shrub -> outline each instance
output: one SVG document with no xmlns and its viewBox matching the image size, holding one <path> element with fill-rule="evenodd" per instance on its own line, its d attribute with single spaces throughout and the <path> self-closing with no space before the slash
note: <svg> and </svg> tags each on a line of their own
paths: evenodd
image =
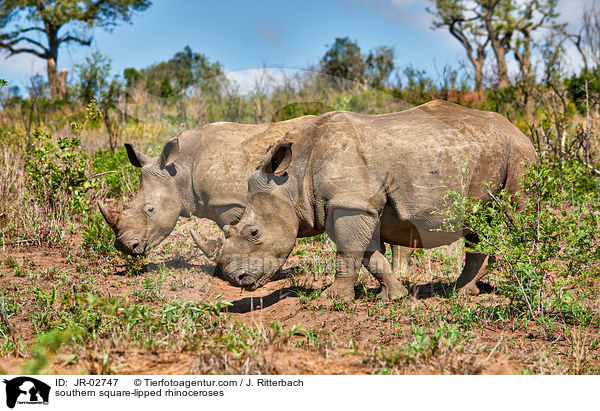
<svg viewBox="0 0 600 411">
<path fill-rule="evenodd" d="M 36 129 L 33 133 L 33 142 L 26 149 L 27 157 L 25 163 L 25 167 L 27 174 L 27 184 L 30 191 L 51 207 L 65 203 L 73 213 L 86 213 L 89 208 L 89 202 L 87 198 L 87 192 L 94 186 L 94 182 L 86 179 L 86 167 L 88 156 L 81 148 L 80 140 L 77 136 L 67 137 L 60 137 L 56 139 L 49 134 Z"/>
<path fill-rule="evenodd" d="M 118 198 L 128 193 L 134 192 L 138 185 L 139 173 L 130 163 L 128 159 L 125 147 L 124 146 L 114 152 L 108 149 L 99 149 L 92 155 L 91 162 L 92 171 L 96 175 L 106 173 L 99 179 L 105 186 L 107 196 L 115 198 Z"/>
<path fill-rule="evenodd" d="M 105 255 L 115 253 L 115 250 L 113 246 L 114 234 L 111 228 L 106 223 L 102 216 L 98 211 L 93 213 L 90 213 L 84 221 L 82 233 L 83 243 L 83 247 L 86 251 L 90 251 L 98 254 Z"/>
<path fill-rule="evenodd" d="M 513 197 L 504 192 L 492 196 L 492 201 L 486 205 L 465 197 L 462 193 L 450 192 L 447 196 L 448 229 L 453 226 L 452 222 L 461 221 L 464 227 L 478 234 L 480 242 L 466 244 L 469 251 L 495 255 L 496 260 L 492 267 L 499 273 L 498 290 L 510 299 L 511 305 L 532 319 L 547 315 L 559 315 L 565 318 L 565 312 L 573 321 L 586 317 L 581 314 L 581 306 L 574 305 L 574 295 L 583 290 L 578 289 L 578 285 L 585 285 L 590 276 L 597 277 L 599 273 L 600 250 L 598 246 L 600 221 L 599 199 L 596 191 L 588 190 L 578 177 L 589 172 L 585 164 L 573 161 L 561 163 L 560 168 L 553 162 L 543 161 L 539 164 L 532 164 L 525 173 L 522 192 Z"/>
</svg>

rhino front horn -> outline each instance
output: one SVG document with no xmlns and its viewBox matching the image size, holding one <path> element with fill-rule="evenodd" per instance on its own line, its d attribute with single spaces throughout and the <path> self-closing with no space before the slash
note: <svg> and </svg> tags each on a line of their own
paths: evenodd
<svg viewBox="0 0 600 411">
<path fill-rule="evenodd" d="M 217 262 L 219 257 L 222 250 L 222 238 L 211 239 L 207 240 L 197 235 L 194 230 L 190 229 L 190 233 L 194 241 L 197 245 L 202 251 L 208 259 L 215 263 Z"/>
<path fill-rule="evenodd" d="M 98 201 L 98 206 L 101 213 L 110 227 L 114 229 L 116 226 L 116 217 L 113 212 L 106 208 L 101 201 Z"/>
</svg>

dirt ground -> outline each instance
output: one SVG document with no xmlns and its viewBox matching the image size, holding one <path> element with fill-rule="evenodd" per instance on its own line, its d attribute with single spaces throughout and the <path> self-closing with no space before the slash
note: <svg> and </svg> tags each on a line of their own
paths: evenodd
<svg viewBox="0 0 600 411">
<path fill-rule="evenodd" d="M 114 372 L 120 374 L 254 373 L 287 374 L 362 374 L 385 373 L 421 374 L 496 374 L 598 372 L 600 365 L 597 329 L 574 329 L 567 327 L 543 327 L 517 319 L 502 320 L 486 314 L 485 306 L 506 306 L 506 299 L 494 292 L 493 280 L 488 279 L 481 285 L 482 293 L 477 297 L 443 296 L 443 290 L 450 288 L 452 276 L 458 275 L 458 264 L 449 271 L 442 269 L 448 263 L 432 257 L 411 266 L 413 286 L 410 295 L 400 302 L 382 303 L 371 297 L 376 291 L 376 285 L 368 275 L 362 274 L 355 304 L 335 309 L 324 299 L 310 298 L 331 281 L 331 273 L 317 278 L 305 261 L 322 262 L 330 265 L 333 252 L 327 242 L 299 243 L 289 259 L 280 278 L 253 292 L 241 291 L 215 276 L 214 267 L 194 246 L 187 233 L 190 226 L 207 233 L 219 233 L 214 224 L 196 219 L 180 221 L 174 232 L 147 257 L 144 272 L 137 275 L 128 274 L 121 260 L 110 262 L 63 250 L 26 247 L 7 247 L 0 254 L 0 271 L 2 294 L 20 299 L 22 310 L 8 316 L 7 322 L 14 331 L 7 339 L 18 337 L 23 343 L 17 353 L 5 352 L 0 359 L 0 367 L 5 373 L 18 374 L 31 354 L 30 345 L 38 333 L 31 319 L 37 308 L 31 289 L 38 287 L 50 291 L 60 275 L 71 280 L 74 295 L 92 289 L 109 296 L 134 296 L 137 290 L 150 290 L 148 279 L 161 273 L 164 279 L 153 288 L 162 301 L 226 301 L 231 303 L 224 313 L 228 325 L 238 323 L 259 332 L 263 340 L 253 344 L 252 355 L 237 355 L 233 352 L 208 346 L 193 350 L 175 348 L 149 349 L 124 343 L 119 346 L 101 341 L 83 353 L 72 348 L 61 349 L 49 356 L 49 364 L 42 372 L 62 374 Z M 441 322 L 454 334 L 431 344 Z M 274 339 L 271 330 L 277 322 L 287 337 Z M 27 276 L 18 270 L 27 267 L 47 275 Z M 387 353 L 402 352 L 401 361 L 384 355 L 382 349 Z M 103 357 L 108 351 L 112 368 L 102 366 Z"/>
</svg>

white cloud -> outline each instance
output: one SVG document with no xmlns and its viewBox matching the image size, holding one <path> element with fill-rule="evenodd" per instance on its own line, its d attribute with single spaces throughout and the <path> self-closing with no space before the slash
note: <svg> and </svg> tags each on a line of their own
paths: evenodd
<svg viewBox="0 0 600 411">
<path fill-rule="evenodd" d="M 28 78 L 36 74 L 43 73 L 45 69 L 45 64 L 44 60 L 30 54 L 22 53 L 7 57 L 7 53 L 0 54 L 0 70 L 8 76 L 23 78 Z"/>
<path fill-rule="evenodd" d="M 225 75 L 238 89 L 239 95 L 246 95 L 256 91 L 261 90 L 268 94 L 275 88 L 283 86 L 287 82 L 293 81 L 294 77 L 298 75 L 302 75 L 307 71 L 303 70 L 279 68 L 271 68 L 264 67 L 260 68 L 253 68 L 242 70 L 233 71 L 229 70 L 225 70 Z"/>
<path fill-rule="evenodd" d="M 572 31 L 578 31 L 581 26 L 583 18 L 583 14 L 586 7 L 589 8 L 596 2 L 596 9 L 600 9 L 600 2 L 593 0 L 562 0 L 558 3 L 557 10 L 560 14 L 560 20 L 568 23 L 568 28 Z"/>
</svg>

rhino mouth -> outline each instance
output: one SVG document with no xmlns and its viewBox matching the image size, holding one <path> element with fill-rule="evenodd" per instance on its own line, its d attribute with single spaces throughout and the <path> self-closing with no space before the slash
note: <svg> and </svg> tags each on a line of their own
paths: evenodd
<svg viewBox="0 0 600 411">
<path fill-rule="evenodd" d="M 229 277 L 227 279 L 230 284 L 234 286 L 239 287 L 247 291 L 253 291 L 263 286 L 274 278 L 280 271 L 279 269 L 259 277 L 256 273 L 247 272 L 249 271 L 239 270 L 234 273 Z"/>
<path fill-rule="evenodd" d="M 129 242 L 125 242 L 120 239 L 116 239 L 114 245 L 117 250 L 126 255 L 135 256 L 142 256 L 146 254 L 149 248 L 147 244 L 134 240 Z"/>
<path fill-rule="evenodd" d="M 253 291 L 263 286 L 272 280 L 276 277 L 278 277 L 279 273 L 281 272 L 279 268 L 257 279 L 253 276 L 253 283 L 250 283 L 242 288 L 246 289 L 245 290 L 249 291 Z"/>
</svg>

